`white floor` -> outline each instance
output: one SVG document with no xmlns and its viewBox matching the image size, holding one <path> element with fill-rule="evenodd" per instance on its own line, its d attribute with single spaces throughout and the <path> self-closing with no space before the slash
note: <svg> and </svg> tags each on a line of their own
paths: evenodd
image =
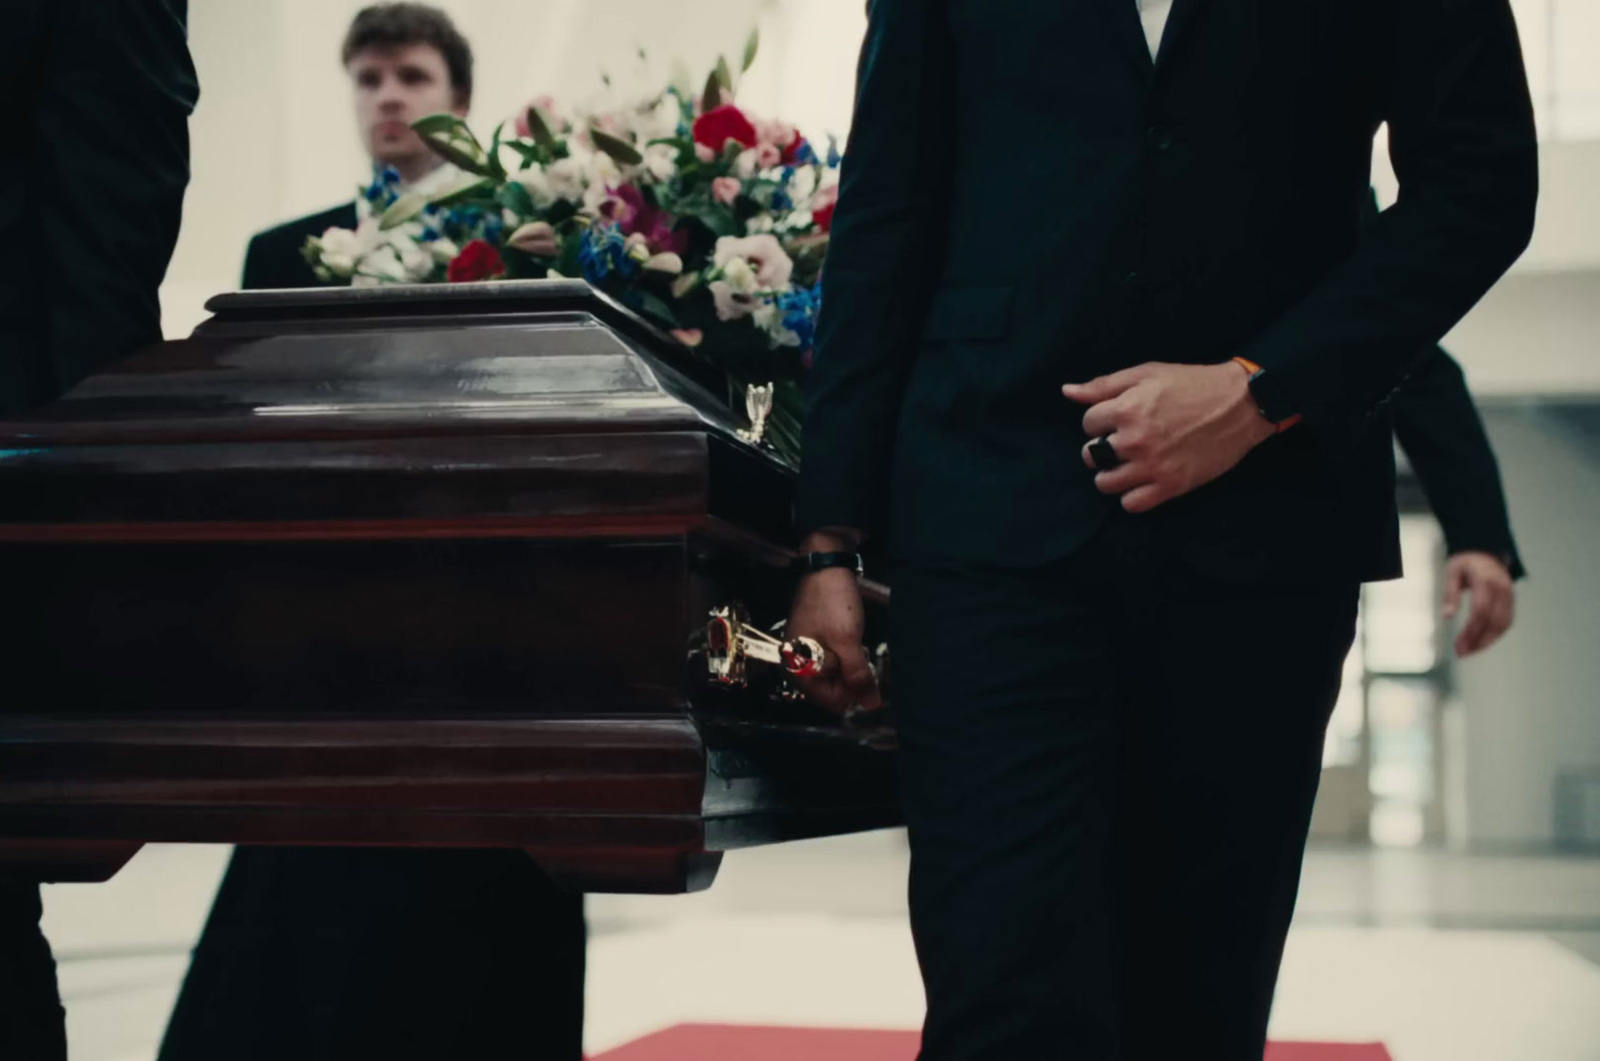
<svg viewBox="0 0 1600 1061">
<path fill-rule="evenodd" d="M 1273 1027 L 1279 1038 L 1388 1042 L 1396 1061 L 1600 1061 L 1600 860 L 1491 857 L 1321 849 L 1309 855 L 1299 919 L 1290 941 Z M 904 848 L 899 834 L 885 833 L 731 855 L 715 888 L 689 898 L 592 897 L 588 1033 L 591 1049 L 605 1049 L 670 1024 L 696 1019 L 914 1029 L 920 1021 L 921 999 L 903 908 Z M 47 888 L 46 927 L 59 954 L 73 1061 L 150 1061 L 227 853 L 225 848 L 148 848 L 110 884 Z"/>
</svg>

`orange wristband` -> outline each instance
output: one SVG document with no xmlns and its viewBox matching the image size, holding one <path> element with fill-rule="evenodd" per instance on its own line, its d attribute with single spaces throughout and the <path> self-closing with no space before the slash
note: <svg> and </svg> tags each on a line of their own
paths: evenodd
<svg viewBox="0 0 1600 1061">
<path fill-rule="evenodd" d="M 1243 368 L 1251 376 L 1262 370 L 1260 365 L 1242 356 L 1236 356 L 1232 360 Z M 1302 415 L 1297 413 L 1276 424 L 1276 431 L 1280 433 L 1293 427 L 1303 419 Z"/>
</svg>

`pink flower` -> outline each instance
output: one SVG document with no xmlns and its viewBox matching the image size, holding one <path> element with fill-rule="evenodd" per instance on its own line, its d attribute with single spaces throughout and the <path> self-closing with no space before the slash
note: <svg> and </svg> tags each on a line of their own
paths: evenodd
<svg viewBox="0 0 1600 1061">
<path fill-rule="evenodd" d="M 701 163 L 708 164 L 712 163 L 717 158 L 717 154 L 713 149 L 706 145 L 702 144 L 695 144 L 696 157 Z"/>
<path fill-rule="evenodd" d="M 522 225 L 513 232 L 507 241 L 507 246 L 527 254 L 542 257 L 556 257 L 560 252 L 560 242 L 554 229 L 549 223 L 540 221 Z"/>
<path fill-rule="evenodd" d="M 784 151 L 779 146 L 772 144 L 761 144 L 756 148 L 758 165 L 761 170 L 766 170 L 778 167 L 783 163 Z"/>
<path fill-rule="evenodd" d="M 718 177 L 712 181 L 712 194 L 715 201 L 724 205 L 731 205 L 736 201 L 742 190 L 742 182 L 735 177 Z"/>
<path fill-rule="evenodd" d="M 676 229 L 676 218 L 671 214 L 653 205 L 635 184 L 626 184 L 616 189 L 603 208 L 618 224 L 623 234 L 629 236 L 640 234 L 645 238 L 652 253 L 686 253 L 688 249 L 688 235 L 686 231 Z"/>
<path fill-rule="evenodd" d="M 681 329 L 670 332 L 672 336 L 685 346 L 692 348 L 699 347 L 704 342 L 704 332 L 698 329 Z"/>
</svg>

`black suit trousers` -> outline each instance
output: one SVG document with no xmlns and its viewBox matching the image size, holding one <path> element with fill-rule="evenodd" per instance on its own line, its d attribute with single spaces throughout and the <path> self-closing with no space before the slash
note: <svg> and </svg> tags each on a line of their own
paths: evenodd
<svg viewBox="0 0 1600 1061">
<path fill-rule="evenodd" d="M 1327 725 L 1354 630 L 1359 590 L 1353 581 L 1293 588 L 1213 582 L 1169 560 L 1150 540 L 1148 523 L 1119 513 L 1090 544 L 1066 560 L 1035 569 L 907 564 L 894 572 L 893 618 L 904 803 L 912 850 L 910 913 L 929 1003 L 922 1061 L 1261 1060 L 1274 984 L 1293 907 Z"/>
</svg>

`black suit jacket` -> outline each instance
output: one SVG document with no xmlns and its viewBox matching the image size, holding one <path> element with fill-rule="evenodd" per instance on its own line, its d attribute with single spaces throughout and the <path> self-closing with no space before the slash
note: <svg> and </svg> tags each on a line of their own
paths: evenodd
<svg viewBox="0 0 1600 1061">
<path fill-rule="evenodd" d="M 244 290 L 283 289 L 326 286 L 317 278 L 301 253 L 307 238 L 320 235 L 330 227 L 354 229 L 358 222 L 356 208 L 352 202 L 277 226 L 253 236 L 248 246 L 241 285 Z"/>
<path fill-rule="evenodd" d="M 175 244 L 189 172 L 188 118 L 198 99 L 198 84 L 187 46 L 185 0 L 15 0 L 4 5 L 6 32 L 0 36 L 0 92 L 6 100 L 7 132 L 0 154 L 0 333 L 0 415 L 22 412 L 49 402 L 104 365 L 161 338 L 158 291 Z"/>
<path fill-rule="evenodd" d="M 1305 414 L 1305 424 L 1262 445 L 1233 473 L 1151 515 L 1148 522 L 1198 565 L 1240 578 L 1385 577 L 1397 573 L 1391 430 L 1379 404 L 1515 259 L 1531 236 L 1537 182 L 1535 133 L 1516 31 L 1506 0 L 1345 0 L 1339 3 L 1175 0 L 1158 61 L 1152 64 L 1133 0 L 874 0 L 859 72 L 857 105 L 825 275 L 816 364 L 810 378 L 798 516 L 801 531 L 835 524 L 887 529 L 896 555 L 1011 564 L 1044 562 L 1075 550 L 1113 510 L 1081 463 L 1081 411 L 1064 403 L 1058 385 L 1148 361 L 1218 363 L 1240 354 L 1262 364 Z M 1402 197 L 1362 238 L 1373 134 L 1387 121 Z"/>
</svg>

